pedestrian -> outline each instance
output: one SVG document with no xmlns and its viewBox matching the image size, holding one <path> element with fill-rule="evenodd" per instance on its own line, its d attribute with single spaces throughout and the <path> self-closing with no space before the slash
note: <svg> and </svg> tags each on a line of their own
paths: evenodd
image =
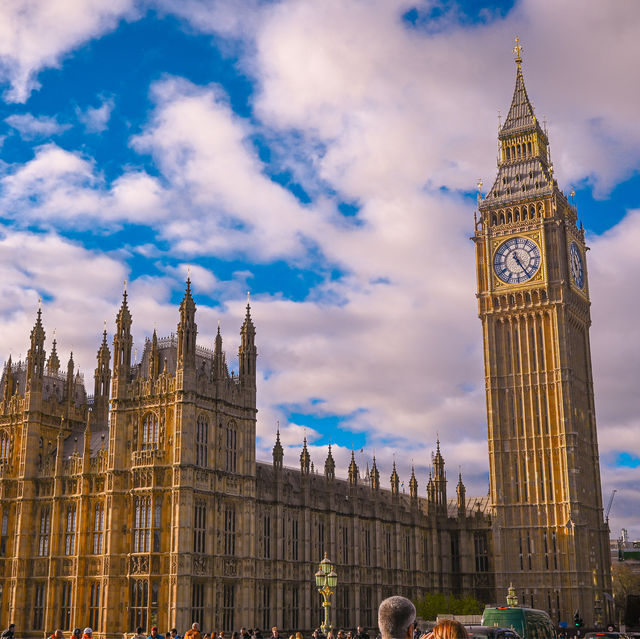
<svg viewBox="0 0 640 639">
<path fill-rule="evenodd" d="M 303 639 L 303 637 L 302 633 L 298 631 L 295 635 L 295 639 Z"/>
<path fill-rule="evenodd" d="M 176 628 L 175 627 L 170 630 L 171 639 L 182 639 L 182 638 L 179 634 Z"/>
<path fill-rule="evenodd" d="M 56 630 L 50 637 L 50 639 L 61 639 L 63 638 L 63 634 L 61 630 Z"/>
<path fill-rule="evenodd" d="M 83 636 L 82 639 L 92 639 L 92 634 L 93 632 L 91 628 L 86 626 L 83 632 Z"/>
<path fill-rule="evenodd" d="M 237 631 L 233 631 L 232 634 L 231 639 L 239 639 L 239 633 Z"/>
<path fill-rule="evenodd" d="M 260 629 L 259 628 L 255 628 L 253 634 L 253 638 L 256 639 L 263 639 L 263 637 Z"/>
<path fill-rule="evenodd" d="M 147 639 L 147 638 L 141 625 L 136 628 L 136 634 L 135 634 L 133 639 Z"/>
<path fill-rule="evenodd" d="M 378 625 L 381 631 L 382 639 L 412 639 L 416 616 L 416 609 L 413 603 L 409 599 L 399 596 L 392 596 L 382 601 L 379 607 L 378 614 Z"/>
<path fill-rule="evenodd" d="M 157 626 L 153 626 L 151 629 L 151 633 L 147 639 L 160 639 L 159 636 L 158 628 Z"/>
<path fill-rule="evenodd" d="M 218 635 L 218 639 L 224 639 L 224 631 L 220 631 Z"/>
<path fill-rule="evenodd" d="M 73 631 L 71 638 L 72 639 L 81 639 L 82 637 L 82 631 L 79 629 L 81 628 L 75 628 Z"/>
<path fill-rule="evenodd" d="M 194 622 L 189 630 L 185 634 L 184 639 L 201 639 L 200 628 L 198 623 Z"/>
<path fill-rule="evenodd" d="M 280 635 L 279 634 L 278 629 L 275 625 L 273 628 L 272 626 L 272 636 L 271 634 L 272 639 L 280 639 Z"/>
<path fill-rule="evenodd" d="M 364 628 L 360 625 L 357 626 L 357 631 L 355 637 L 355 639 L 370 639 L 368 634 Z"/>
<path fill-rule="evenodd" d="M 435 625 L 431 633 L 432 639 L 470 639 L 467 631 L 463 624 L 455 620 L 444 620 Z"/>
<path fill-rule="evenodd" d="M 242 627 L 240 631 L 240 639 L 249 639 L 251 633 L 247 631 L 248 630 L 244 627 Z"/>
<path fill-rule="evenodd" d="M 167 631 L 164 636 L 165 636 L 165 639 L 171 639 L 171 635 L 172 636 L 170 631 Z"/>
<path fill-rule="evenodd" d="M 15 625 L 14 623 L 10 623 L 7 629 L 4 630 L 0 636 L 3 639 L 14 639 Z"/>
</svg>

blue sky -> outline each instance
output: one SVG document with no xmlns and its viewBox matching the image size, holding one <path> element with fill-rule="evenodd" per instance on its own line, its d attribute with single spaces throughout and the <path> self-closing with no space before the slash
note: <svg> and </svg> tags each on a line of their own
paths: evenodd
<svg viewBox="0 0 640 639">
<path fill-rule="evenodd" d="M 40 295 L 49 340 L 55 327 L 62 357 L 73 348 L 75 360 L 89 377 L 105 318 L 110 332 L 126 278 L 138 346 L 156 327 L 161 335 L 174 330 L 188 268 L 192 272 L 201 342 L 210 345 L 219 319 L 229 360 L 234 361 L 247 290 L 251 290 L 260 354 L 258 458 L 268 459 L 278 421 L 286 449 L 285 464 L 296 465 L 303 435 L 308 436 L 314 461 L 322 465 L 329 442 L 343 471 L 354 446 L 364 466 L 375 453 L 384 477 L 395 457 L 402 475 L 414 464 L 423 490 L 435 441 L 439 435 L 450 473 L 462 468 L 470 494 L 487 491 L 487 460 L 480 325 L 476 316 L 472 228 L 477 178 L 488 189 L 495 175 L 497 116 L 509 110 L 515 72 L 511 50 L 515 33 L 523 40 L 525 82 L 539 118 L 547 120 L 556 175 L 566 194 L 571 188 L 590 242 L 589 271 L 594 323 L 591 335 L 605 497 L 617 488 L 611 530 L 625 526 L 640 538 L 640 466 L 638 302 L 628 292 L 634 274 L 640 272 L 640 128 L 638 118 L 638 4 L 540 0 L 489 3 L 386 0 L 245 2 L 94 0 L 81 4 L 51 0 L 0 10 L 1 151 L 0 176 L 0 269 L 3 300 L 0 348 L 5 357 L 23 354 Z"/>
</svg>

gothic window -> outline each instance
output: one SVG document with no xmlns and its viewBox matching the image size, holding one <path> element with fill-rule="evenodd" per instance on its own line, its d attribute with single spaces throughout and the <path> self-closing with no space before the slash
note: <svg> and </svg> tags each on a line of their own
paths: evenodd
<svg viewBox="0 0 640 639">
<path fill-rule="evenodd" d="M 452 531 L 450 534 L 450 541 L 451 563 L 451 573 L 460 573 L 460 560 L 459 543 L 459 539 L 457 531 Z"/>
<path fill-rule="evenodd" d="M 520 570 L 522 571 L 524 570 L 523 551 L 523 546 L 521 532 L 519 535 L 519 554 Z"/>
<path fill-rule="evenodd" d="M 523 221 L 527 220 L 527 211 L 526 207 L 523 207 L 522 212 L 522 219 Z"/>
<path fill-rule="evenodd" d="M 423 538 L 423 571 L 427 571 L 429 567 L 429 541 L 426 535 Z"/>
<path fill-rule="evenodd" d="M 527 550 L 528 566 L 529 570 L 532 570 L 532 547 L 531 536 L 529 531 L 528 530 L 526 534 L 527 546 Z"/>
<path fill-rule="evenodd" d="M 8 433 L 5 430 L 0 433 L 0 464 L 9 464 L 9 457 L 10 441 Z"/>
<path fill-rule="evenodd" d="M 392 564 L 392 538 L 390 530 L 385 530 L 385 560 L 386 568 L 391 568 Z"/>
<path fill-rule="evenodd" d="M 262 624 L 261 628 L 268 628 L 271 620 L 271 585 L 267 582 L 263 582 L 261 596 L 259 600 L 259 618 Z"/>
<path fill-rule="evenodd" d="M 531 370 L 536 372 L 537 368 L 537 362 L 535 344 L 535 335 L 534 328 L 530 326 L 529 337 L 529 346 L 531 362 Z"/>
<path fill-rule="evenodd" d="M 148 616 L 148 611 L 149 591 L 147 579 L 134 579 L 131 581 L 130 604 L 130 617 L 129 630 L 134 632 L 137 627 L 147 628 Z"/>
<path fill-rule="evenodd" d="M 342 551 L 342 559 L 341 563 L 345 565 L 349 563 L 349 530 L 348 525 L 344 524 L 341 528 L 342 544 L 341 553 Z"/>
<path fill-rule="evenodd" d="M 515 501 L 520 503 L 520 487 L 519 466 L 519 462 L 516 458 L 516 462 L 514 465 L 514 471 L 515 479 L 514 483 L 515 487 Z"/>
<path fill-rule="evenodd" d="M 208 421 L 204 415 L 200 415 L 197 420 L 196 425 L 196 465 L 202 467 L 206 467 L 208 458 Z"/>
<path fill-rule="evenodd" d="M 150 548 L 151 518 L 151 497 L 134 497 L 134 515 L 133 538 L 133 553 L 149 552 Z M 146 626 L 146 624 L 137 624 L 133 626 L 134 629 L 138 625 Z"/>
<path fill-rule="evenodd" d="M 72 582 L 65 581 L 62 585 L 60 605 L 60 630 L 70 630 L 72 602 L 73 586 Z"/>
<path fill-rule="evenodd" d="M 33 621 L 32 628 L 35 630 L 43 630 L 43 622 L 46 598 L 46 584 L 42 582 L 38 582 L 34 588 L 33 611 Z"/>
<path fill-rule="evenodd" d="M 237 430 L 234 422 L 230 422 L 226 428 L 226 463 L 225 468 L 227 472 L 236 472 L 237 462 Z"/>
<path fill-rule="evenodd" d="M 230 505 L 225 507 L 224 516 L 224 554 L 234 556 L 236 551 L 236 515 L 235 508 Z"/>
<path fill-rule="evenodd" d="M 49 556 L 50 525 L 50 510 L 48 506 L 42 506 L 40 513 L 40 520 L 38 542 L 38 556 Z"/>
<path fill-rule="evenodd" d="M 551 458 L 550 454 L 547 458 L 547 470 L 548 494 L 548 498 L 551 502 L 554 498 L 553 487 L 552 464 Z"/>
<path fill-rule="evenodd" d="M 555 531 L 553 532 L 552 533 L 552 549 L 554 560 L 554 569 L 558 570 L 558 557 L 557 540 L 557 536 Z M 559 609 L 559 604 L 558 607 Z"/>
<path fill-rule="evenodd" d="M 531 142 L 529 142 L 527 143 L 528 155 L 531 156 L 532 154 L 532 146 Z"/>
<path fill-rule="evenodd" d="M 362 622 L 365 627 L 372 627 L 376 625 L 373 620 L 373 615 L 374 611 L 373 604 L 373 594 L 371 586 L 362 586 L 360 592 L 360 608 L 363 615 L 363 620 Z"/>
<path fill-rule="evenodd" d="M 536 217 L 535 208 L 533 205 L 530 208 L 530 218 L 533 219 Z"/>
<path fill-rule="evenodd" d="M 206 506 L 204 502 L 196 502 L 194 509 L 193 545 L 193 553 L 205 554 L 206 532 Z"/>
<path fill-rule="evenodd" d="M 0 556 L 6 556 L 7 545 L 8 539 L 8 523 L 9 517 L 8 506 L 5 506 L 5 509 L 3 510 L 2 517 L 0 525 Z"/>
<path fill-rule="evenodd" d="M 153 552 L 161 552 L 161 541 L 162 519 L 162 510 L 161 497 L 157 496 L 156 495 L 154 512 L 153 531 Z"/>
<path fill-rule="evenodd" d="M 102 554 L 103 550 L 104 513 L 104 503 L 95 504 L 94 512 L 93 533 L 93 554 Z"/>
<path fill-rule="evenodd" d="M 299 558 L 299 523 L 298 519 L 294 517 L 290 522 L 291 528 L 291 558 L 296 562 Z M 298 625 L 297 624 L 293 624 L 292 628 Z"/>
<path fill-rule="evenodd" d="M 507 146 L 506 149 L 506 158 L 508 162 L 511 158 L 510 147 Z"/>
<path fill-rule="evenodd" d="M 539 401 L 538 390 L 534 388 L 532 391 L 534 395 L 535 405 L 535 420 L 539 431 L 542 435 L 542 422 L 540 414 L 540 405 Z"/>
<path fill-rule="evenodd" d="M 365 566 L 371 566 L 371 532 L 368 528 L 363 531 L 363 557 L 362 559 Z"/>
<path fill-rule="evenodd" d="M 548 538 L 548 534 L 546 530 L 543 533 L 544 559 L 545 557 L 545 567 L 548 571 L 549 567 L 549 555 Z"/>
<path fill-rule="evenodd" d="M 97 581 L 91 583 L 89 601 L 89 626 L 93 629 L 97 629 L 100 624 L 100 602 L 101 584 Z"/>
<path fill-rule="evenodd" d="M 158 448 L 158 441 L 159 431 L 158 418 L 155 413 L 148 413 L 143 417 L 142 430 L 142 450 L 152 450 Z"/>
<path fill-rule="evenodd" d="M 520 220 L 520 214 L 519 209 L 517 209 L 515 210 L 514 219 L 516 222 Z"/>
<path fill-rule="evenodd" d="M 507 326 L 505 331 L 506 341 L 506 348 L 507 372 L 510 374 L 512 371 L 512 354 L 511 339 L 511 335 L 509 326 Z"/>
<path fill-rule="evenodd" d="M 76 506 L 74 505 L 68 507 L 66 511 L 65 538 L 65 555 L 75 555 L 76 518 Z"/>
<path fill-rule="evenodd" d="M 488 572 L 489 570 L 488 545 L 486 533 L 474 533 L 475 564 L 476 572 Z"/>
<path fill-rule="evenodd" d="M 324 522 L 321 518 L 317 523 L 316 531 L 317 539 L 317 551 L 316 556 L 321 558 L 324 556 L 325 544 L 325 526 Z"/>
<path fill-rule="evenodd" d="M 411 542 L 409 534 L 405 534 L 404 563 L 404 568 L 408 571 L 411 567 Z"/>
<path fill-rule="evenodd" d="M 507 222 L 510 223 L 514 220 L 513 219 L 512 213 L 510 210 L 507 214 Z"/>
<path fill-rule="evenodd" d="M 267 559 L 271 559 L 271 518 L 270 514 L 264 514 L 262 519 L 263 535 L 263 558 Z"/>
<path fill-rule="evenodd" d="M 497 216 L 494 214 L 493 213 L 491 220 L 492 225 L 496 225 L 497 223 Z"/>
<path fill-rule="evenodd" d="M 223 589 L 223 601 L 222 618 L 223 630 L 230 631 L 235 628 L 234 618 L 235 598 L 235 589 L 233 584 L 224 584 Z"/>
<path fill-rule="evenodd" d="M 299 610 L 299 589 L 297 585 L 285 586 L 285 599 L 290 604 L 283 610 L 284 624 L 287 627 L 294 628 L 298 626 Z"/>
<path fill-rule="evenodd" d="M 204 610 L 204 601 L 205 583 L 192 583 L 192 590 L 191 613 L 191 620 L 203 626 Z"/>
<path fill-rule="evenodd" d="M 544 465 L 541 457 L 539 460 L 539 472 L 540 494 L 540 500 L 545 502 L 545 488 L 544 469 Z"/>
<path fill-rule="evenodd" d="M 501 213 L 500 216 L 500 224 L 504 224 L 505 222 L 505 218 L 504 213 Z"/>
</svg>

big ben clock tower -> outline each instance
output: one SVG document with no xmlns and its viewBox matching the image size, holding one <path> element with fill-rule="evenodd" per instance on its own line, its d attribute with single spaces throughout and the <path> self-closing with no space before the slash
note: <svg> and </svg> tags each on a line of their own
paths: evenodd
<svg viewBox="0 0 640 639">
<path fill-rule="evenodd" d="M 553 174 L 546 131 L 540 126 L 527 95 L 522 72 L 521 48 L 516 38 L 516 84 L 509 113 L 499 132 L 498 176 L 486 197 L 480 200 L 474 239 L 476 250 L 479 312 L 483 328 L 490 470 L 490 492 L 494 513 L 494 542 L 496 558 L 496 586 L 500 594 L 513 582 L 521 605 L 548 610 L 555 621 L 570 621 L 577 609 L 589 628 L 606 622 L 611 585 L 608 528 L 603 519 L 589 336 L 591 306 L 583 226 L 578 226 L 576 209 L 559 189 Z"/>
</svg>

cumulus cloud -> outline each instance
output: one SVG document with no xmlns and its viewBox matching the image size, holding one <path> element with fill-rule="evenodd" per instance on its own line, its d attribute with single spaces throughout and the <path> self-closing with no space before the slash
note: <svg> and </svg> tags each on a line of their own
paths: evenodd
<svg viewBox="0 0 640 639">
<path fill-rule="evenodd" d="M 0 80 L 11 85 L 4 97 L 9 102 L 25 102 L 33 90 L 38 88 L 37 75 L 42 68 L 58 66 L 65 55 L 80 45 L 114 28 L 120 19 L 134 16 L 135 0 L 86 0 L 80 3 L 69 0 L 37 0 L 25 4 L 21 2 L 4 2 L 0 11 Z"/>
<path fill-rule="evenodd" d="M 29 113 L 23 114 L 15 114 L 8 117 L 5 120 L 11 127 L 18 131 L 24 140 L 30 140 L 58 135 L 69 129 L 71 125 L 60 123 L 55 117 L 41 116 L 35 116 Z"/>
<path fill-rule="evenodd" d="M 113 98 L 109 98 L 103 100 L 99 107 L 88 107 L 84 110 L 77 107 L 76 112 L 78 119 L 83 125 L 88 133 L 102 133 L 107 129 L 109 120 L 115 104 Z"/>
</svg>

